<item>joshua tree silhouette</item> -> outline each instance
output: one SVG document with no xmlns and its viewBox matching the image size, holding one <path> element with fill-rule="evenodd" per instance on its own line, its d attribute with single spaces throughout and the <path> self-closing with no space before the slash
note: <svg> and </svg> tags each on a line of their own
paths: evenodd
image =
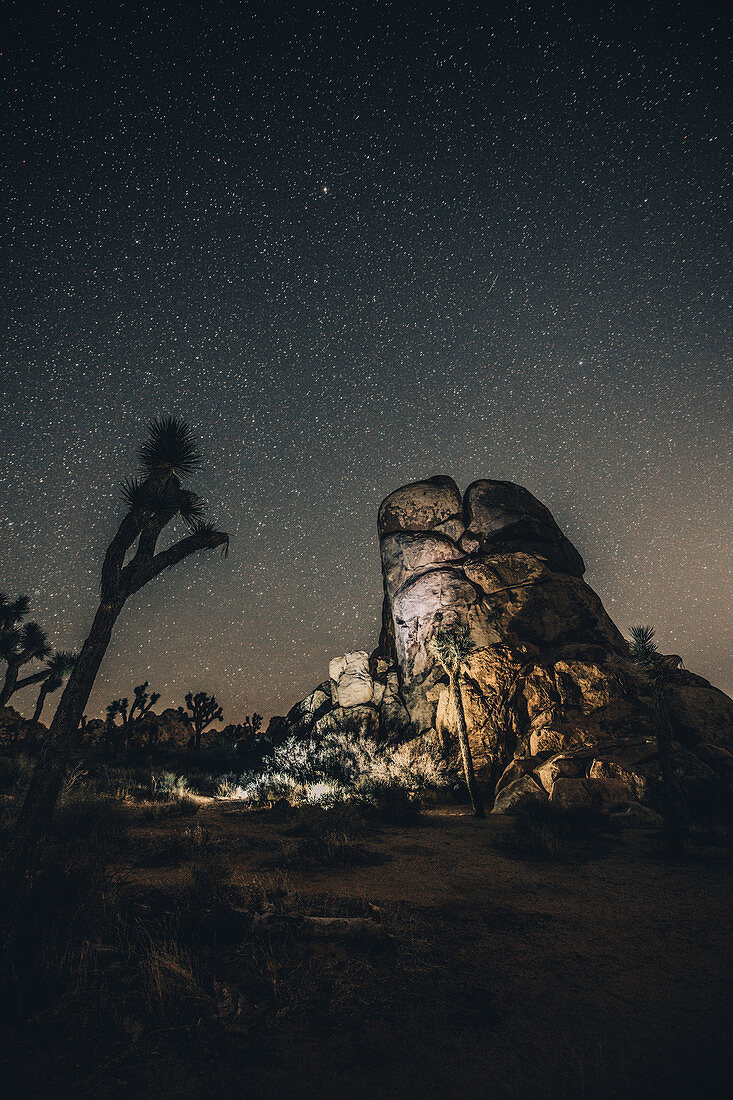
<svg viewBox="0 0 733 1100">
<path fill-rule="evenodd" d="M 198 448 L 188 425 L 174 417 L 162 417 L 151 421 L 146 442 L 139 449 L 141 476 L 124 481 L 122 496 L 128 508 L 106 551 L 101 572 L 101 599 L 89 632 L 63 692 L 10 839 L 0 878 L 0 896 L 14 896 L 22 881 L 31 849 L 47 828 L 56 803 L 66 765 L 73 750 L 82 716 L 117 620 L 127 600 L 155 577 L 197 552 L 219 547 L 228 550 L 229 536 L 203 520 L 204 506 L 198 495 L 182 486 L 182 481 L 196 470 L 200 461 Z M 166 549 L 155 550 L 163 530 L 179 515 L 187 523 L 190 533 Z"/>
<path fill-rule="evenodd" d="M 215 697 L 204 692 L 194 694 L 190 692 L 185 697 L 186 708 L 191 712 L 191 717 L 194 727 L 194 746 L 197 752 L 200 748 L 202 735 L 208 725 L 214 721 L 220 721 L 224 718 L 222 709 L 217 703 Z"/>
<path fill-rule="evenodd" d="M 675 656 L 666 656 L 660 653 L 655 638 L 655 629 L 650 626 L 637 626 L 630 629 L 631 640 L 629 646 L 631 656 L 650 684 L 656 721 L 656 736 L 662 774 L 662 808 L 670 851 L 675 855 L 682 855 L 684 851 L 684 832 L 682 824 L 679 792 L 672 762 L 672 747 L 673 731 L 667 696 L 670 682 L 681 658 Z"/>
<path fill-rule="evenodd" d="M 121 734 L 118 746 L 123 749 L 129 747 L 136 728 L 160 699 L 160 693 L 154 692 L 148 693 L 149 680 L 133 688 L 133 699 L 131 705 L 127 697 L 111 701 L 106 710 L 108 733 L 111 733 L 117 716 L 122 717 Z"/>
<path fill-rule="evenodd" d="M 71 673 L 77 658 L 76 652 L 68 651 L 56 651 L 46 660 L 45 673 L 38 695 L 32 721 L 36 723 L 40 722 L 46 696 L 58 690 L 62 685 L 66 677 Z"/>
<path fill-rule="evenodd" d="M 23 667 L 35 660 L 42 660 L 50 656 L 51 650 L 46 634 L 36 622 L 22 622 L 29 610 L 29 602 L 27 596 L 20 596 L 11 601 L 5 593 L 0 593 L 0 660 L 5 661 L 7 666 L 4 680 L 0 693 L 0 707 L 5 706 L 16 692 L 31 684 L 41 682 L 50 674 L 46 669 L 20 679 L 20 672 Z"/>
<path fill-rule="evenodd" d="M 450 627 L 442 628 L 436 632 L 432 642 L 432 651 L 448 675 L 450 687 L 456 710 L 459 742 L 466 781 L 475 817 L 484 819 L 485 811 L 476 781 L 468 736 L 460 682 L 462 668 L 473 649 L 468 626 L 458 623 Z"/>
</svg>

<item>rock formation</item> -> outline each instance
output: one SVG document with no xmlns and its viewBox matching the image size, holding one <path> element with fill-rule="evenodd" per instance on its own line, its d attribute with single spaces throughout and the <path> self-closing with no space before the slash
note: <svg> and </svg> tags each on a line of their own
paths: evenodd
<svg viewBox="0 0 733 1100">
<path fill-rule="evenodd" d="M 654 802 L 659 779 L 654 717 L 648 684 L 630 659 L 628 645 L 585 580 L 583 558 L 558 527 L 548 509 L 527 490 L 513 483 L 481 479 L 470 486 L 462 499 L 454 480 L 442 476 L 400 487 L 383 501 L 377 517 L 384 587 L 383 624 L 379 647 L 370 655 L 359 651 L 331 661 L 328 681 L 290 712 L 292 731 L 317 737 L 338 728 L 367 731 L 387 745 L 410 743 L 419 751 L 428 743 L 442 753 L 459 773 L 455 723 L 445 673 L 432 655 L 430 643 L 437 630 L 458 622 L 469 625 L 474 650 L 463 671 L 462 692 L 476 774 L 484 782 L 502 772 L 496 787 L 495 813 L 510 810 L 527 799 L 549 799 L 567 804 L 614 804 L 638 800 Z M 674 673 L 668 694 L 676 736 L 676 764 L 681 774 L 702 790 L 718 791 L 733 767 L 733 701 L 699 677 L 681 669 Z"/>
</svg>

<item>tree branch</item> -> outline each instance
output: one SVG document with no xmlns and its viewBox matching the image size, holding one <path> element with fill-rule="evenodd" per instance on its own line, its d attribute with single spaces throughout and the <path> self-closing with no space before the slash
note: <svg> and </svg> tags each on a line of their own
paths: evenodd
<svg viewBox="0 0 733 1100">
<path fill-rule="evenodd" d="M 132 595 L 165 569 L 171 568 L 192 554 L 197 552 L 216 548 L 229 543 L 229 536 L 223 532 L 214 531 L 205 533 L 194 533 L 184 538 L 166 550 L 160 552 L 150 559 L 139 562 L 133 570 L 134 559 L 124 571 L 125 590 L 127 596 Z"/>
<path fill-rule="evenodd" d="M 106 552 L 102 568 L 101 581 L 101 590 L 103 598 L 113 598 L 119 594 L 120 581 L 125 555 L 140 533 L 140 528 L 137 511 L 130 510 L 123 519 Z"/>
<path fill-rule="evenodd" d="M 15 687 L 15 691 L 18 691 L 25 687 L 44 681 L 51 675 L 52 671 L 51 669 L 43 669 L 41 671 L 18 680 Z"/>
</svg>

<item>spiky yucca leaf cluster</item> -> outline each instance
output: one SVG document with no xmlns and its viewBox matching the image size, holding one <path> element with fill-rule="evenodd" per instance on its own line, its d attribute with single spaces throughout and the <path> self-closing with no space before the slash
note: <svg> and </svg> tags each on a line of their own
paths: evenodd
<svg viewBox="0 0 733 1100">
<path fill-rule="evenodd" d="M 170 482 L 162 483 L 139 478 L 126 478 L 122 486 L 122 498 L 130 509 L 156 515 L 179 514 L 190 526 L 201 520 L 205 513 L 205 503 L 197 494 L 192 491 L 181 488 L 177 478 Z"/>
<path fill-rule="evenodd" d="M 471 639 L 470 630 L 466 624 L 457 623 L 451 626 L 439 629 L 432 640 L 430 648 L 437 659 L 449 674 L 456 674 L 474 649 Z"/>
<path fill-rule="evenodd" d="M 77 654 L 72 651 L 55 651 L 46 662 L 46 666 L 49 674 L 45 682 L 48 692 L 52 692 L 58 689 L 61 685 L 65 676 L 71 672 L 77 660 Z"/>
<path fill-rule="evenodd" d="M 218 530 L 214 524 L 209 521 L 199 518 L 189 523 L 192 534 L 197 535 L 211 536 L 217 534 Z M 230 542 L 228 534 L 222 545 L 222 553 L 224 557 L 228 556 Z"/>
<path fill-rule="evenodd" d="M 16 626 L 7 631 L 0 639 L 0 658 L 11 662 L 17 659 L 18 663 L 24 664 L 36 659 L 40 660 L 50 656 L 51 650 L 47 636 L 44 630 L 35 622 L 29 622 L 20 626 Z"/>
<path fill-rule="evenodd" d="M 679 666 L 680 660 L 676 655 L 665 655 L 660 652 L 655 637 L 655 629 L 650 626 L 637 626 L 630 629 L 629 651 L 632 658 L 644 673 L 654 682 L 666 681 Z"/>
<path fill-rule="evenodd" d="M 199 451 L 192 432 L 188 425 L 173 416 L 154 418 L 148 427 L 148 439 L 138 450 L 143 473 L 138 477 L 124 479 L 122 486 L 122 497 L 127 507 L 133 511 L 163 518 L 167 521 L 176 515 L 180 515 L 194 533 L 198 533 L 206 510 L 205 502 L 194 492 L 182 487 L 181 480 L 194 472 L 200 463 Z"/>
<path fill-rule="evenodd" d="M 165 479 L 175 476 L 180 478 L 190 476 L 200 464 L 200 454 L 193 433 L 186 423 L 172 416 L 155 417 L 149 427 L 149 438 L 139 449 L 140 460 L 144 473 L 155 478 Z"/>
<path fill-rule="evenodd" d="M 24 595 L 19 596 L 12 601 L 5 592 L 0 592 L 0 632 L 11 629 L 13 625 L 21 620 L 28 614 L 30 607 L 30 602 L 28 597 Z"/>
<path fill-rule="evenodd" d="M 641 665 L 647 666 L 653 664 L 660 654 L 655 639 L 655 629 L 651 626 L 638 625 L 630 629 L 631 640 L 629 644 L 629 648 L 632 659 Z"/>
</svg>

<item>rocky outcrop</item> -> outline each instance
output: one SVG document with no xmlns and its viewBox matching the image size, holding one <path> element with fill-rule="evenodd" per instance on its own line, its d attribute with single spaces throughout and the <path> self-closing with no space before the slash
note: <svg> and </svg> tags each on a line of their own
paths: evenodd
<svg viewBox="0 0 733 1100">
<path fill-rule="evenodd" d="M 439 744 L 450 767 L 460 773 L 455 716 L 445 673 L 432 654 L 431 643 L 438 630 L 459 623 L 469 627 L 473 650 L 462 672 L 462 695 L 476 773 L 484 781 L 505 769 L 496 787 L 495 812 L 507 812 L 529 799 L 549 799 L 562 804 L 614 806 L 641 800 L 654 804 L 659 781 L 654 714 L 648 684 L 630 659 L 628 644 L 606 612 L 598 595 L 585 583 L 583 558 L 557 525 L 549 510 L 526 489 L 506 481 L 478 480 L 462 497 L 453 479 L 443 476 L 407 485 L 390 494 L 379 508 L 378 525 L 384 589 L 383 623 L 379 646 L 370 657 L 361 650 L 330 662 L 330 702 L 324 685 L 299 707 L 310 711 L 309 735 L 349 722 L 352 729 L 362 726 L 386 745 L 402 742 Z M 681 776 L 712 784 L 728 783 L 733 763 L 733 701 L 697 676 L 681 669 L 673 673 L 668 696 L 677 740 L 677 762 Z"/>
</svg>

